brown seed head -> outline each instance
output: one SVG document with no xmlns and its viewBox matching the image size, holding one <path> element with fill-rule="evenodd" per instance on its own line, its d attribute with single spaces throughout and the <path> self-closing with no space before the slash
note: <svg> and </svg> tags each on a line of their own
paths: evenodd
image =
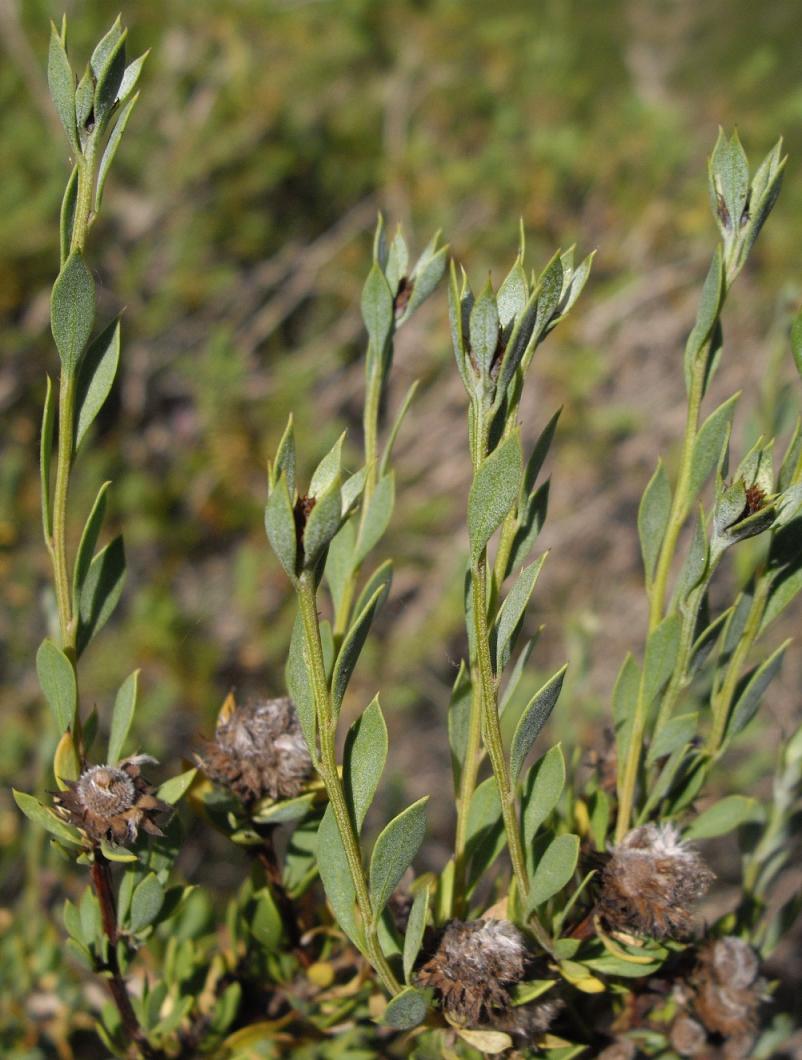
<svg viewBox="0 0 802 1060">
<path fill-rule="evenodd" d="M 471 922 L 451 921 L 442 932 L 435 951 L 417 973 L 418 984 L 434 990 L 444 1010 L 455 1022 L 469 1026 L 492 1020 L 493 1010 L 507 1010 L 510 1005 L 509 987 L 523 979 L 528 956 L 525 939 L 515 926 L 507 921 L 483 919 Z"/>
<path fill-rule="evenodd" d="M 673 825 L 651 823 L 632 830 L 613 851 L 602 873 L 602 889 L 598 904 L 599 911 L 610 928 L 630 930 L 657 938 L 684 936 L 692 924 L 690 905 L 706 892 L 715 877 L 696 851 L 681 841 Z"/>
<path fill-rule="evenodd" d="M 736 1057 L 740 1042 L 750 1048 L 758 1025 L 758 1011 L 764 995 L 766 984 L 759 976 L 759 964 L 757 956 L 748 944 L 737 937 L 729 936 L 708 943 L 701 952 L 699 962 L 691 980 L 695 991 L 694 1008 L 708 1032 L 721 1035 L 733 1043 L 730 1051 Z"/>
<path fill-rule="evenodd" d="M 197 756 L 199 763 L 210 779 L 228 788 L 247 805 L 267 796 L 274 799 L 286 799 L 298 795 L 311 774 L 312 764 L 294 706 L 288 697 L 259 701 L 236 707 L 230 715 L 216 727 L 215 740 L 208 743 L 202 756 Z"/>
<path fill-rule="evenodd" d="M 56 805 L 62 815 L 96 843 L 106 839 L 125 845 L 136 841 L 140 827 L 152 835 L 163 835 L 154 820 L 156 815 L 171 812 L 172 808 L 155 796 L 154 790 L 141 775 L 140 766 L 144 763 L 155 763 L 155 759 L 144 754 L 128 758 L 115 767 L 107 765 L 95 765 L 84 771 L 77 781 L 68 781 L 67 789 L 55 794 Z"/>
</svg>

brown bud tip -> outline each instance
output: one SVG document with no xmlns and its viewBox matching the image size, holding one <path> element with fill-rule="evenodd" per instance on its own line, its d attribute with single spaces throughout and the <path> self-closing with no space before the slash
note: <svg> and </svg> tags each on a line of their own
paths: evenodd
<svg viewBox="0 0 802 1060">
<path fill-rule="evenodd" d="M 619 846 L 614 847 L 602 873 L 602 888 L 598 904 L 599 912 L 610 928 L 628 930 L 658 938 L 683 936 L 688 932 L 691 922 L 691 905 L 708 890 L 714 876 L 697 852 L 679 839 L 676 829 L 669 823 L 658 825 L 650 823 L 630 831 Z"/>
<path fill-rule="evenodd" d="M 523 979 L 528 956 L 525 938 L 511 922 L 499 920 L 482 919 L 473 922 L 451 921 L 440 936 L 435 950 L 418 972 L 417 980 L 420 985 L 432 988 L 446 1013 L 456 1022 L 469 1026 L 492 1020 L 493 1010 L 507 1010 L 511 1000 L 508 988 Z"/>
<path fill-rule="evenodd" d="M 228 717 L 217 726 L 214 740 L 208 743 L 202 756 L 198 756 L 199 763 L 210 779 L 228 788 L 247 805 L 262 798 L 285 799 L 298 795 L 311 774 L 312 764 L 294 706 L 288 697 L 258 701 L 236 707 Z"/>
</svg>

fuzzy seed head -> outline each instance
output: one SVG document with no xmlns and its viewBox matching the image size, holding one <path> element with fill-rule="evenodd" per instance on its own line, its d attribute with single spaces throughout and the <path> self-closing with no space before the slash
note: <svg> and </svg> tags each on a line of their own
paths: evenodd
<svg viewBox="0 0 802 1060">
<path fill-rule="evenodd" d="M 669 823 L 657 825 L 651 823 L 631 830 L 618 846 L 614 847 L 602 874 L 602 888 L 599 900 L 599 911 L 608 925 L 614 929 L 630 930 L 657 938 L 685 936 L 691 926 L 691 905 L 708 890 L 714 876 L 698 853 L 681 840 L 674 826 Z"/>
<path fill-rule="evenodd" d="M 523 979 L 528 956 L 525 939 L 513 924 L 501 920 L 484 919 L 470 922 L 451 921 L 441 935 L 436 950 L 418 972 L 417 980 L 420 985 L 433 988 L 445 1012 L 457 1023 L 468 1026 L 491 1021 L 493 1010 L 507 1010 L 510 1004 L 509 987 Z"/>
<path fill-rule="evenodd" d="M 732 1056 L 747 1055 L 758 1025 L 758 1012 L 766 987 L 765 981 L 759 977 L 759 964 L 757 956 L 748 944 L 739 938 L 730 936 L 710 942 L 703 949 L 691 983 L 695 990 L 694 1008 L 708 1032 L 722 1036 L 730 1042 Z M 736 1051 L 742 1045 L 747 1051 L 740 1054 Z"/>
<path fill-rule="evenodd" d="M 86 834 L 93 843 L 106 839 L 124 845 L 136 841 L 140 827 L 152 835 L 163 835 L 155 821 L 157 815 L 170 812 L 172 808 L 156 797 L 154 790 L 141 775 L 140 766 L 144 763 L 155 763 L 155 759 L 143 754 L 127 758 L 117 766 L 101 765 L 91 766 L 83 772 L 77 781 L 68 781 L 66 790 L 55 794 L 56 805 L 62 816 Z"/>
<path fill-rule="evenodd" d="M 202 756 L 197 756 L 201 767 L 212 780 L 228 788 L 247 806 L 262 798 L 285 799 L 297 796 L 312 773 L 312 764 L 294 706 L 288 697 L 263 700 L 236 707 L 228 717 L 218 724 L 214 740 L 208 743 Z"/>
</svg>

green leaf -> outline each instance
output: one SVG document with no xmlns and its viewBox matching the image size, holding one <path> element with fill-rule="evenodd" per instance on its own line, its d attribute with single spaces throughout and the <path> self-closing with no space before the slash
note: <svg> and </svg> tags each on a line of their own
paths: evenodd
<svg viewBox="0 0 802 1060">
<path fill-rule="evenodd" d="M 97 79 L 94 98 L 95 125 L 102 131 L 105 127 L 108 118 L 116 102 L 126 66 L 126 58 L 125 45 L 128 31 L 123 31 L 105 57 L 102 68 L 96 73 Z"/>
<path fill-rule="evenodd" d="M 660 759 L 671 754 L 677 749 L 688 745 L 693 740 L 698 727 L 699 713 L 695 711 L 675 716 L 669 719 L 656 735 L 650 747 L 645 764 L 650 766 Z"/>
<path fill-rule="evenodd" d="M 465 893 L 469 893 L 500 854 L 505 844 L 505 834 L 503 825 L 501 804 L 497 782 L 494 776 L 490 776 L 476 787 L 471 798 L 466 831 L 465 860 L 469 867 Z"/>
<path fill-rule="evenodd" d="M 50 471 L 53 443 L 53 435 L 55 420 L 55 404 L 51 379 L 47 376 L 46 394 L 43 411 L 40 441 L 40 482 L 43 529 L 45 540 L 49 541 L 52 536 L 52 513 L 50 483 Z"/>
<path fill-rule="evenodd" d="M 740 397 L 740 393 L 736 393 L 711 413 L 703 423 L 696 437 L 693 448 L 689 484 L 688 503 L 692 502 L 699 493 L 709 476 L 718 464 L 724 447 L 729 437 L 735 407 Z"/>
<path fill-rule="evenodd" d="M 550 487 L 550 480 L 546 480 L 523 501 L 518 513 L 518 529 L 515 534 L 505 575 L 520 566 L 526 561 L 547 517 Z"/>
<path fill-rule="evenodd" d="M 362 317 L 373 349 L 377 356 L 381 355 L 392 330 L 394 315 L 394 296 L 379 265 L 374 261 L 362 291 L 361 304 Z"/>
<path fill-rule="evenodd" d="M 637 522 L 647 586 L 651 585 L 660 550 L 667 526 L 671 507 L 671 488 L 661 460 L 659 460 L 656 469 L 645 490 L 639 506 Z"/>
<path fill-rule="evenodd" d="M 312 476 L 308 490 L 309 496 L 319 499 L 324 492 L 337 480 L 341 478 L 342 460 L 342 449 L 346 433 L 342 433 L 332 447 L 319 463 Z"/>
<path fill-rule="evenodd" d="M 377 696 L 349 729 L 344 751 L 343 764 L 343 779 L 345 792 L 356 828 L 359 833 L 378 786 L 386 761 L 388 749 L 388 735 Z"/>
<path fill-rule="evenodd" d="M 102 156 L 98 169 L 94 208 L 97 213 L 101 209 L 102 198 L 109 172 L 126 129 L 139 98 L 139 93 L 135 93 L 123 106 L 115 122 Z"/>
<path fill-rule="evenodd" d="M 191 786 L 198 771 L 194 767 L 164 781 L 157 789 L 156 793 L 158 798 L 169 805 L 173 806 L 178 803 Z"/>
<path fill-rule="evenodd" d="M 70 376 L 74 375 L 91 334 L 95 315 L 95 286 L 93 278 L 79 250 L 75 250 L 68 257 L 53 286 L 51 297 L 51 328 L 65 375 Z"/>
<path fill-rule="evenodd" d="M 725 290 L 724 271 L 720 245 L 715 252 L 702 289 L 696 321 L 687 341 L 685 351 L 685 371 L 686 387 L 690 388 L 690 381 L 695 361 L 713 332 L 720 312 Z"/>
<path fill-rule="evenodd" d="M 541 569 L 546 557 L 545 553 L 519 574 L 512 588 L 500 608 L 494 632 L 494 668 L 497 676 L 501 674 L 509 659 L 514 643 L 514 635 L 523 617 Z"/>
<path fill-rule="evenodd" d="M 393 564 L 391 560 L 386 560 L 371 574 L 360 593 L 354 606 L 354 613 L 359 615 L 377 590 L 381 589 L 382 593 L 379 598 L 375 610 L 380 610 L 387 598 L 391 589 L 393 573 Z"/>
<path fill-rule="evenodd" d="M 633 719 L 639 693 L 641 676 L 640 668 L 632 655 L 628 653 L 619 671 L 613 691 L 612 702 L 612 710 L 615 727 L 617 769 L 620 783 L 621 776 L 628 753 Z"/>
<path fill-rule="evenodd" d="M 90 60 L 90 68 L 96 79 L 99 77 L 116 47 L 123 33 L 120 16 L 118 15 L 109 29 L 100 40 L 93 50 Z"/>
<path fill-rule="evenodd" d="M 390 521 L 395 501 L 394 484 L 394 473 L 391 472 L 380 479 L 369 501 L 356 545 L 354 562 L 359 566 L 379 541 L 385 532 Z"/>
<path fill-rule="evenodd" d="M 408 250 L 402 233 L 401 226 L 399 225 L 391 242 L 385 268 L 386 279 L 392 293 L 396 292 L 402 278 L 407 276 L 408 264 Z"/>
<path fill-rule="evenodd" d="M 296 571 L 297 553 L 297 541 L 295 520 L 286 478 L 283 474 L 278 480 L 269 494 L 265 510 L 265 529 L 272 548 L 283 568 L 293 584 L 297 581 Z"/>
<path fill-rule="evenodd" d="M 528 909 L 531 910 L 546 901 L 565 887 L 575 872 L 579 854 L 579 837 L 571 834 L 564 834 L 558 836 L 551 841 L 535 866 L 527 902 Z"/>
<path fill-rule="evenodd" d="M 711 838 L 726 834 L 748 822 L 764 820 L 765 811 L 756 799 L 740 795 L 733 795 L 722 799 L 707 809 L 697 817 L 686 830 L 683 839 L 694 840 Z"/>
<path fill-rule="evenodd" d="M 785 651 L 791 642 L 790 638 L 782 644 L 759 666 L 754 669 L 748 677 L 733 707 L 726 729 L 725 742 L 728 742 L 744 729 L 754 717 L 764 693 L 780 669 Z"/>
<path fill-rule="evenodd" d="M 510 782 L 515 785 L 526 758 L 554 708 L 561 691 L 567 665 L 552 676 L 532 698 L 522 713 L 515 730 L 512 742 L 510 756 Z"/>
<path fill-rule="evenodd" d="M 448 252 L 448 246 L 438 247 L 440 232 L 438 231 L 432 238 L 414 266 L 411 277 L 412 285 L 412 291 L 406 307 L 398 318 L 398 325 L 403 324 L 432 293 L 440 281 L 445 270 Z"/>
<path fill-rule="evenodd" d="M 95 501 L 86 522 L 77 551 L 73 576 L 73 598 L 77 608 L 82 587 L 85 582 L 102 527 L 106 510 L 106 496 L 111 483 L 106 480 L 99 489 Z"/>
<path fill-rule="evenodd" d="M 52 809 L 44 805 L 35 797 L 12 788 L 13 797 L 18 807 L 28 819 L 43 827 L 60 842 L 72 846 L 83 846 L 79 832 L 60 819 Z"/>
<path fill-rule="evenodd" d="M 101 936 L 102 927 L 99 904 L 91 889 L 87 886 L 81 897 L 78 910 L 81 926 L 82 937 L 87 945 L 93 945 Z"/>
<path fill-rule="evenodd" d="M 419 386 L 419 380 L 415 380 L 409 388 L 400 406 L 385 445 L 379 468 L 379 478 L 383 479 L 387 474 L 394 447 L 401 427 Z"/>
<path fill-rule="evenodd" d="M 448 736 L 455 790 L 459 789 L 463 766 L 467 749 L 470 717 L 471 697 L 471 682 L 464 662 L 461 662 L 452 689 L 448 708 L 447 721 Z"/>
<path fill-rule="evenodd" d="M 260 889 L 253 896 L 254 904 L 252 914 L 249 918 L 249 926 L 255 940 L 269 952 L 275 952 L 278 948 L 282 938 L 283 930 L 281 916 L 269 888 L 265 887 Z"/>
<path fill-rule="evenodd" d="M 120 86 L 118 96 L 119 101 L 123 103 L 129 98 L 136 87 L 140 77 L 144 64 L 148 57 L 149 50 L 129 64 L 126 68 Z"/>
<path fill-rule="evenodd" d="M 503 715 L 516 691 L 522 678 L 524 669 L 533 649 L 537 636 L 526 641 L 516 660 L 499 700 L 499 716 Z"/>
<path fill-rule="evenodd" d="M 408 986 L 389 1000 L 381 1020 L 382 1024 L 392 1027 L 397 1030 L 408 1030 L 417 1026 L 425 1020 L 429 1005 L 428 995 L 421 989 L 412 986 Z"/>
<path fill-rule="evenodd" d="M 292 631 L 285 675 L 288 692 L 295 705 L 301 727 L 313 762 L 317 760 L 316 715 L 313 691 L 309 677 L 309 668 L 306 658 L 305 635 L 300 610 L 296 615 Z"/>
<path fill-rule="evenodd" d="M 318 859 L 318 866 L 321 880 L 327 898 L 338 923 L 359 950 L 364 951 L 364 942 L 357 924 L 354 908 L 356 899 L 356 895 L 347 860 L 332 808 L 329 803 L 321 820 L 318 832 L 317 850 L 326 854 Z"/>
<path fill-rule="evenodd" d="M 677 659 L 682 623 L 680 615 L 676 612 L 666 617 L 649 635 L 646 646 L 643 673 L 643 700 L 647 706 L 654 700 L 671 676 Z"/>
<path fill-rule="evenodd" d="M 798 372 L 802 376 L 802 310 L 794 318 L 792 323 L 790 335 L 792 352 L 793 358 Z"/>
<path fill-rule="evenodd" d="M 303 568 L 309 570 L 315 567 L 323 552 L 340 528 L 342 517 L 342 501 L 339 480 L 337 476 L 318 498 L 307 519 L 303 534 Z"/>
<path fill-rule="evenodd" d="M 74 728 L 77 705 L 77 687 L 74 669 L 69 659 L 52 641 L 45 639 L 39 647 L 36 657 L 36 667 L 38 679 L 46 699 L 54 714 L 59 734 Z"/>
<path fill-rule="evenodd" d="M 407 808 L 385 826 L 375 842 L 370 861 L 370 895 L 374 918 L 378 918 L 407 868 L 412 862 L 424 839 L 426 826 L 426 805 L 429 797 L 424 797 Z"/>
<path fill-rule="evenodd" d="M 502 329 L 519 317 L 526 306 L 529 298 L 529 288 L 526 273 L 522 266 L 520 256 L 516 261 L 505 279 L 499 288 L 497 296 L 498 316 Z"/>
<path fill-rule="evenodd" d="M 332 677 L 332 710 L 335 718 L 338 716 L 344 695 L 360 654 L 368 635 L 380 599 L 384 593 L 384 587 L 379 587 L 363 609 L 354 620 L 342 644 L 336 660 Z"/>
<path fill-rule="evenodd" d="M 120 688 L 115 699 L 111 722 L 108 750 L 108 762 L 113 765 L 123 757 L 122 753 L 134 716 L 138 690 L 139 670 L 135 670 L 124 682 Z"/>
<path fill-rule="evenodd" d="M 152 924 L 157 918 L 164 902 L 165 896 L 164 888 L 155 874 L 151 872 L 138 884 L 133 893 L 129 918 L 129 927 L 132 932 L 139 932 Z"/>
<path fill-rule="evenodd" d="M 704 512 L 700 504 L 697 513 L 697 517 L 694 523 L 693 533 L 688 550 L 677 580 L 676 597 L 680 602 L 684 602 L 690 595 L 703 581 L 709 569 L 709 549 L 705 529 Z"/>
<path fill-rule="evenodd" d="M 286 823 L 299 820 L 307 815 L 318 797 L 316 792 L 312 791 L 291 799 L 287 799 L 276 802 L 265 800 L 251 810 L 251 818 L 254 822 L 262 824 L 275 824 Z"/>
<path fill-rule="evenodd" d="M 118 369 L 120 350 L 120 319 L 113 321 L 90 343 L 79 367 L 76 390 L 77 419 L 75 445 L 76 450 L 107 399 L 111 390 Z"/>
<path fill-rule="evenodd" d="M 802 565 L 798 569 L 793 570 L 777 579 L 772 585 L 766 607 L 762 617 L 760 628 L 760 634 L 767 628 L 791 602 L 802 589 Z"/>
<path fill-rule="evenodd" d="M 710 162 L 710 167 L 714 190 L 714 211 L 725 234 L 738 231 L 741 226 L 749 192 L 749 167 L 745 153 L 735 131 L 728 140 L 720 129 L 718 138 Z"/>
<path fill-rule="evenodd" d="M 77 649 L 79 656 L 93 637 L 105 624 L 119 601 L 124 582 L 126 569 L 124 546 L 122 537 L 118 535 L 93 558 L 82 587 L 79 600 L 79 627 L 77 641 Z"/>
<path fill-rule="evenodd" d="M 541 825 L 557 806 L 565 784 L 566 768 L 561 745 L 557 744 L 544 754 L 530 769 L 524 787 L 524 793 L 522 799 L 522 827 L 524 846 L 529 850 Z"/>
<path fill-rule="evenodd" d="M 329 545 L 326 557 L 325 568 L 325 576 L 331 596 L 335 614 L 339 611 L 342 602 L 345 589 L 353 569 L 353 559 L 356 533 L 353 520 L 346 520 Z"/>
<path fill-rule="evenodd" d="M 430 899 L 430 887 L 426 885 L 416 891 L 409 915 L 404 941 L 403 952 L 403 966 L 405 982 L 410 983 L 415 964 L 423 942 Z"/>
<path fill-rule="evenodd" d="M 63 265 L 69 254 L 74 226 L 75 211 L 77 202 L 78 174 L 78 165 L 76 164 L 73 168 L 62 199 L 59 222 L 60 240 L 60 264 Z"/>
<path fill-rule="evenodd" d="M 507 438 L 482 462 L 475 476 L 470 490 L 468 506 L 468 528 L 473 561 L 477 560 L 493 534 L 517 500 L 522 476 L 522 458 L 520 442 L 520 433 L 517 429 Z"/>
<path fill-rule="evenodd" d="M 76 154 L 80 153 L 76 124 L 75 101 L 75 78 L 60 36 L 54 24 L 51 23 L 51 31 L 47 71 L 49 91 L 58 115 L 66 134 L 69 145 Z"/>
<path fill-rule="evenodd" d="M 471 309 L 469 321 L 469 329 L 471 352 L 476 362 L 485 373 L 489 372 L 499 340 L 499 317 L 493 292 L 489 282 Z"/>
</svg>

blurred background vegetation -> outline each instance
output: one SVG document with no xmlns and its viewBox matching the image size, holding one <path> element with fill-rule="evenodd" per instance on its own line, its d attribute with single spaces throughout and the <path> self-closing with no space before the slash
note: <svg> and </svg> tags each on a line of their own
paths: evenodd
<svg viewBox="0 0 802 1060">
<path fill-rule="evenodd" d="M 363 340 L 358 307 L 376 213 L 403 224 L 415 249 L 439 227 L 477 284 L 488 269 L 498 283 L 514 258 L 519 215 L 524 218 L 529 263 L 541 267 L 559 245 L 598 250 L 590 286 L 572 317 L 542 349 L 538 384 L 524 403 L 524 431 L 531 440 L 558 405 L 565 405 L 552 461 L 551 513 L 541 541 L 552 549 L 529 622 L 546 625 L 533 658 L 530 686 L 569 658 L 571 675 L 553 725 L 572 747 L 601 750 L 610 690 L 624 652 L 639 648 L 645 610 L 635 527 L 636 503 L 661 451 L 675 454 L 685 411 L 680 357 L 715 237 L 706 189 L 706 162 L 719 125 L 736 126 L 753 161 L 783 133 L 790 158 L 784 190 L 724 316 L 725 358 L 708 407 L 737 387 L 744 390 L 736 437 L 786 431 L 800 392 L 788 390 L 787 312 L 798 301 L 802 199 L 802 84 L 798 61 L 802 8 L 737 0 L 500 0 L 338 0 L 139 0 L 123 7 L 134 55 L 150 47 L 141 98 L 106 193 L 103 218 L 89 241 L 103 318 L 124 307 L 122 376 L 75 477 L 75 503 L 88 508 L 99 480 L 113 479 L 113 517 L 125 531 L 129 572 L 123 607 L 84 658 L 84 695 L 106 720 L 113 692 L 134 665 L 143 667 L 138 746 L 175 766 L 212 723 L 224 694 L 280 693 L 292 604 L 262 529 L 267 460 L 293 408 L 307 469 L 347 426 L 355 465 L 358 457 Z M 7 786 L 48 787 L 49 719 L 37 685 L 32 657 L 47 628 L 49 567 L 41 537 L 35 460 L 45 371 L 56 372 L 47 305 L 58 259 L 56 219 L 68 161 L 44 81 L 49 19 L 69 14 L 72 58 L 80 64 L 121 3 L 0 0 L 0 150 L 4 162 L 0 193 L 0 547 L 3 734 L 0 746 L 1 935 L 18 914 L 25 867 L 24 837 Z M 443 290 L 402 331 L 389 403 L 392 410 L 415 377 L 423 381 L 398 447 L 399 503 L 383 549 L 398 558 L 393 594 L 356 675 L 350 707 L 361 710 L 378 687 L 392 732 L 387 808 L 432 792 L 430 865 L 441 865 L 453 827 L 446 764 L 445 708 L 461 645 L 462 522 L 469 472 L 464 433 L 464 396 L 449 349 Z M 802 670 L 797 652 L 771 693 L 756 755 L 735 755 L 726 786 L 747 791 L 766 773 L 796 711 Z M 241 872 L 196 830 L 184 871 L 225 891 Z M 24 986 L 43 1011 L 8 996 L 6 1015 L 42 1022 L 65 1017 L 45 984 L 43 956 Z M 55 877 L 40 877 L 40 899 L 57 904 L 64 895 Z"/>
</svg>

